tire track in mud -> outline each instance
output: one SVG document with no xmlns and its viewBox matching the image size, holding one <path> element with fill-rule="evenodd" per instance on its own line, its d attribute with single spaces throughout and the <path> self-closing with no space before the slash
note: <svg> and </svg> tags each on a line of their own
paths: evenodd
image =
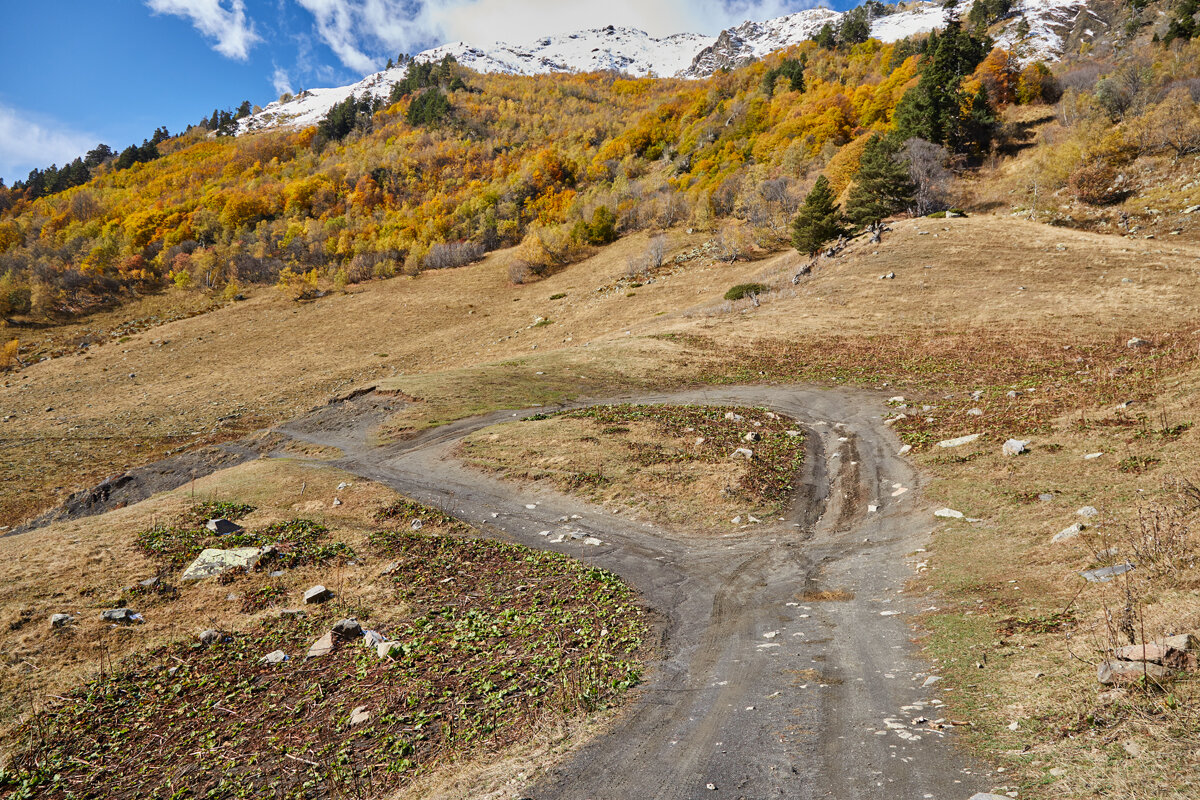
<svg viewBox="0 0 1200 800">
<path fill-rule="evenodd" d="M 760 405 L 798 420 L 808 434 L 803 486 L 786 518 L 728 537 L 691 537 L 632 522 L 561 494 L 528 491 L 469 470 L 450 457 L 455 443 L 476 429 L 547 409 L 499 412 L 458 422 L 382 447 L 371 444 L 371 431 L 394 407 L 368 394 L 275 428 L 285 436 L 342 450 L 336 467 L 382 483 L 493 533 L 537 548 L 557 550 L 610 570 L 635 586 L 664 621 L 663 652 L 628 707 L 606 731 L 548 771 L 523 794 L 533 800 L 625 800 L 629 798 L 966 798 L 996 781 L 996 776 L 955 748 L 948 735 L 914 720 L 940 717 L 935 689 L 923 686 L 930 668 L 916 657 L 906 616 L 921 610 L 919 599 L 900 594 L 911 573 L 905 559 L 925 543 L 934 518 L 919 500 L 919 475 L 896 454 L 900 443 L 882 423 L 883 402 L 867 393 L 802 387 L 750 386 L 608 399 L 602 402 L 733 404 Z M 538 534 L 577 512 L 569 527 L 603 541 L 597 548 L 569 539 L 557 544 Z M 843 589 L 851 599 L 841 602 L 806 602 L 806 591 Z"/>
</svg>

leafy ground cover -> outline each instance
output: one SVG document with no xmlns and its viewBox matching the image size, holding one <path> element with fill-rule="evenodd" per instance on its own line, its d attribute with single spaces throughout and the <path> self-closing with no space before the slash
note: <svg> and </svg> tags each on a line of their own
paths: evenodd
<svg viewBox="0 0 1200 800">
<path fill-rule="evenodd" d="M 158 524 L 138 534 L 138 544 L 146 554 L 160 561 L 167 568 L 178 569 L 197 557 L 206 548 L 228 549 L 273 546 L 267 563 L 282 568 L 321 563 L 336 559 L 351 560 L 355 555 L 353 547 L 342 541 L 327 541 L 328 527 L 310 519 L 296 518 L 273 523 L 260 530 L 246 530 L 220 536 L 204 527 L 204 523 L 215 517 L 239 519 L 255 510 L 247 504 L 209 501 L 194 505 L 182 514 L 177 525 Z"/>
<path fill-rule="evenodd" d="M 1146 347 L 1129 347 L 1133 333 L 1112 335 L 1103 339 L 1044 333 L 1016 338 L 1008 331 L 921 331 L 904 335 L 830 336 L 818 341 L 792 342 L 766 339 L 731 345 L 696 336 L 687 337 L 687 344 L 710 354 L 715 363 L 701 378 L 711 384 L 739 384 L 749 382 L 826 382 L 882 388 L 906 398 L 893 427 L 905 442 L 919 449 L 951 436 L 978 433 L 995 438 L 1048 432 L 1062 415 L 1074 415 L 1078 428 L 1117 424 L 1146 429 L 1145 403 L 1156 399 L 1163 380 L 1197 363 L 1197 335 L 1190 325 L 1186 330 L 1165 330 L 1143 335 Z M 1101 420 L 1100 409 L 1120 403 L 1138 407 L 1114 420 Z"/>
<path fill-rule="evenodd" d="M 804 438 L 792 421 L 761 409 L 670 405 L 642 405 L 616 404 L 534 416 L 520 422 L 491 427 L 466 438 L 458 451 L 468 463 L 510 479 L 544 481 L 560 491 L 578 494 L 593 501 L 631 507 L 658 521 L 681 525 L 728 526 L 730 517 L 779 514 L 791 499 L 804 455 Z M 739 448 L 750 452 L 750 458 L 734 457 Z"/>
<path fill-rule="evenodd" d="M 304 618 L 265 617 L 254 630 L 230 634 L 213 646 L 178 641 L 138 655 L 55 700 L 20 729 L 21 746 L 0 778 L 0 796 L 86 798 L 363 797 L 401 787 L 439 763 L 465 754 L 501 751 L 549 719 L 573 716 L 607 706 L 640 679 L 639 651 L 647 623 L 632 591 L 612 575 L 560 555 L 487 540 L 384 528 L 370 535 L 371 557 L 395 559 L 388 572 L 393 601 L 358 614 L 363 623 L 396 644 L 391 658 L 380 660 L 374 650 L 354 641 L 325 657 L 306 661 L 303 653 L 332 623 L 331 611 L 314 611 Z M 411 514 L 444 525 L 463 525 L 406 500 L 380 514 L 397 521 Z M 264 663 L 261 657 L 280 648 L 290 657 L 280 665 Z M 247 596 L 246 601 L 273 594 L 268 585 Z M 355 708 L 369 716 L 351 722 Z"/>
</svg>

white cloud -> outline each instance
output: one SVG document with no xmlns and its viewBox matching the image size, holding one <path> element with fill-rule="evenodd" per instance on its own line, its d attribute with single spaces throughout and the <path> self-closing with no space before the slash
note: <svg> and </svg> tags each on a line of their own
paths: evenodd
<svg viewBox="0 0 1200 800">
<path fill-rule="evenodd" d="M 272 82 L 275 92 L 280 95 L 285 93 L 294 94 L 288 72 L 281 67 L 275 66 L 272 77 Z"/>
<path fill-rule="evenodd" d="M 87 134 L 67 129 L 49 120 L 36 118 L 33 114 L 14 108 L 0 105 L 0 175 L 11 181 L 23 179 L 31 169 L 48 167 L 51 163 L 61 166 L 84 154 L 96 145 L 98 139 Z"/>
<path fill-rule="evenodd" d="M 227 57 L 239 60 L 247 60 L 252 45 L 262 39 L 254 32 L 253 23 L 246 17 L 244 0 L 229 0 L 229 8 L 225 7 L 224 0 L 145 0 L 148 7 L 156 14 L 169 14 L 190 19 L 197 30 L 205 36 L 215 40 L 214 50 Z"/>
<path fill-rule="evenodd" d="M 605 0 L 601 2 L 565 2 L 561 0 L 295 0 L 313 14 L 318 35 L 330 47 L 346 67 L 362 72 L 374 70 L 385 57 L 401 51 L 414 52 L 451 41 L 462 40 L 483 45 L 496 40 L 520 43 L 543 35 L 616 24 L 640 28 L 657 37 L 684 32 L 713 34 L 748 19 L 763 20 L 818 5 L 817 0 Z"/>
</svg>

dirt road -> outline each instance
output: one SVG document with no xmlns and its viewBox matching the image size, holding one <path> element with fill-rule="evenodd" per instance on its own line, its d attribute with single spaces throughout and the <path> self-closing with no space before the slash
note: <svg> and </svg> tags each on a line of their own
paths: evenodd
<svg viewBox="0 0 1200 800">
<path fill-rule="evenodd" d="M 955 750 L 952 731 L 937 730 L 926 721 L 944 718 L 929 665 L 915 658 L 907 616 L 927 608 L 929 601 L 900 594 L 935 519 L 919 498 L 919 477 L 896 453 L 900 444 L 882 422 L 883 403 L 860 392 L 782 387 L 735 387 L 670 395 L 611 398 L 615 401 L 758 405 L 792 417 L 808 430 L 805 486 L 788 517 L 749 525 L 737 534 L 719 538 L 671 534 L 555 493 L 525 491 L 466 469 L 448 455 L 455 442 L 470 431 L 531 412 L 503 412 L 442 427 L 396 445 L 372 446 L 369 431 L 387 409 L 388 400 L 368 395 L 284 425 L 278 430 L 296 439 L 341 448 L 346 456 L 337 464 L 484 528 L 534 547 L 558 550 L 613 571 L 636 587 L 663 618 L 661 655 L 630 707 L 613 727 L 525 791 L 533 800 L 664 798 L 967 798 L 1004 780 Z M 821 590 L 843 590 L 850 599 L 818 601 L 804 599 Z"/>
</svg>

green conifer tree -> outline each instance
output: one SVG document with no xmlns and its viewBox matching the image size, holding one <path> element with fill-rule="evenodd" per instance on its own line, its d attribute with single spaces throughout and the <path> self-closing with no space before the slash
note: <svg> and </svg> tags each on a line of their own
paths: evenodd
<svg viewBox="0 0 1200 800">
<path fill-rule="evenodd" d="M 846 206 L 846 217 L 856 225 L 864 226 L 901 211 L 913 203 L 915 190 L 906 161 L 897 158 L 898 148 L 892 139 L 874 134 L 868 142 L 860 160 L 860 166 L 848 196 Z"/>
<path fill-rule="evenodd" d="M 792 225 L 792 241 L 797 250 L 803 253 L 814 253 L 827 242 L 847 232 L 841 223 L 841 215 L 828 179 L 823 175 L 818 177 Z"/>
</svg>

